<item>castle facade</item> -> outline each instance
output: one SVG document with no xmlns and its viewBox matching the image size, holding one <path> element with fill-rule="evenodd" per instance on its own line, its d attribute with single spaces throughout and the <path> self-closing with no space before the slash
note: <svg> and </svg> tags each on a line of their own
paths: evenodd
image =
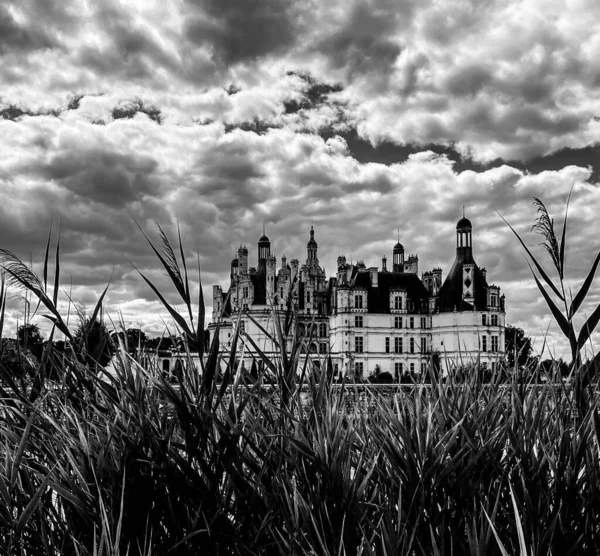
<svg viewBox="0 0 600 556">
<path fill-rule="evenodd" d="M 476 362 L 493 371 L 504 356 L 505 326 L 505 300 L 498 286 L 488 284 L 486 270 L 476 265 L 473 255 L 471 222 L 463 217 L 456 225 L 456 253 L 453 265 L 445 278 L 438 267 L 419 276 L 419 258 L 412 254 L 405 260 L 403 245 L 399 241 L 393 248 L 391 269 L 383 256 L 381 267 L 366 267 L 364 263 L 349 264 L 344 256 L 337 257 L 337 273 L 328 279 L 318 260 L 318 247 L 312 225 L 304 264 L 282 257 L 280 268 L 270 250 L 270 240 L 264 235 L 258 240 L 258 267 L 249 267 L 247 246 L 240 246 L 231 264 L 229 288 L 225 291 L 218 285 L 213 286 L 213 313 L 209 331 L 213 334 L 220 319 L 219 341 L 223 350 L 230 348 L 235 329 L 239 329 L 244 363 L 248 368 L 258 348 L 269 357 L 278 357 L 279 350 L 272 339 L 278 337 L 275 318 L 283 328 L 289 302 L 294 308 L 294 320 L 287 343 L 290 349 L 294 334 L 301 342 L 303 355 L 318 366 L 329 355 L 335 376 L 350 375 L 354 378 L 366 378 L 373 373 L 387 371 L 397 380 L 407 373 L 422 373 L 434 355 L 445 373 L 454 366 L 467 366 Z"/>
</svg>

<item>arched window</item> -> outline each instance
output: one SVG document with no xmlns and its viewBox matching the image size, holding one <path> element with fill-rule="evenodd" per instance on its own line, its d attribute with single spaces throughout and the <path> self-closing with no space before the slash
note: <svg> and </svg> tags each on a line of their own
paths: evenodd
<svg viewBox="0 0 600 556">
<path fill-rule="evenodd" d="M 316 354 L 317 352 L 317 347 L 316 343 L 311 343 L 310 348 L 310 353 L 312 354 Z"/>
<path fill-rule="evenodd" d="M 298 326 L 298 335 L 301 337 L 305 335 L 305 329 L 304 324 L 300 323 Z"/>
</svg>

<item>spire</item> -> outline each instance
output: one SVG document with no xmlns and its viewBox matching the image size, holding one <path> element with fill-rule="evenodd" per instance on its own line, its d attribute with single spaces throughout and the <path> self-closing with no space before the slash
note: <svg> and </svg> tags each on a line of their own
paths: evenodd
<svg viewBox="0 0 600 556">
<path fill-rule="evenodd" d="M 317 255 L 317 251 L 318 245 L 314 238 L 314 226 L 315 225 L 311 224 L 310 233 L 310 238 L 308 244 L 307 242 L 308 261 L 311 262 L 313 261 L 318 262 Z"/>
</svg>

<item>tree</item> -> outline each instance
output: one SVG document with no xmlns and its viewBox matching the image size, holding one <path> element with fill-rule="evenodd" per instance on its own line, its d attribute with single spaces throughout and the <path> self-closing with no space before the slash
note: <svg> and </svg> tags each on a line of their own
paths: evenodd
<svg viewBox="0 0 600 556">
<path fill-rule="evenodd" d="M 506 325 L 505 334 L 505 349 L 507 361 L 509 369 L 513 369 L 516 361 L 518 367 L 523 369 L 528 363 L 532 364 L 535 360 L 532 355 L 532 351 L 531 338 L 525 335 L 524 329 L 510 325 Z"/>
<path fill-rule="evenodd" d="M 97 319 L 93 320 L 84 317 L 81 321 L 79 326 L 73 335 L 75 351 L 83 362 L 87 363 L 90 369 L 95 371 L 98 365 L 105 366 L 109 363 L 116 350 L 116 347 L 106 326 L 103 322 Z"/>
<path fill-rule="evenodd" d="M 44 349 L 44 340 L 38 325 L 30 323 L 19 326 L 17 332 L 17 339 L 20 347 L 25 350 L 29 349 L 38 360 L 40 360 Z"/>
<path fill-rule="evenodd" d="M 110 336 L 116 348 L 120 338 L 126 347 L 129 354 L 133 355 L 137 354 L 149 346 L 149 339 L 142 330 L 135 328 L 128 328 L 125 333 L 123 331 L 115 332 Z"/>
<path fill-rule="evenodd" d="M 6 338 L 0 339 L 0 365 L 2 368 L 0 371 L 0 377 L 5 371 L 13 379 L 25 379 L 34 375 L 37 368 L 36 358 L 31 351 L 20 346 L 17 340 Z"/>
</svg>

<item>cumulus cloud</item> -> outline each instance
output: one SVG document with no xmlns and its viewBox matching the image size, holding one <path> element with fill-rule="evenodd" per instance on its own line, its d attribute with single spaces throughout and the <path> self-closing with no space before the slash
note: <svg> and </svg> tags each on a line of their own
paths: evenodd
<svg viewBox="0 0 600 556">
<path fill-rule="evenodd" d="M 548 325 L 548 313 L 531 280 L 520 247 L 496 211 L 509 221 L 543 259 L 538 238 L 528 232 L 535 217 L 532 196 L 542 197 L 559 226 L 568 190 L 575 184 L 570 212 L 568 261 L 575 290 L 597 249 L 594 232 L 598 203 L 599 72 L 600 28 L 592 24 L 600 14 L 596 1 L 570 0 L 568 10 L 559 0 L 524 0 L 504 2 L 355 0 L 322 3 L 281 1 L 201 0 L 90 3 L 78 0 L 61 3 L 25 0 L 0 5 L 0 153 L 0 236 L 4 246 L 39 263 L 52 219 L 55 234 L 60 225 L 64 284 L 73 283 L 73 297 L 89 305 L 110 279 L 109 308 L 157 333 L 164 326 L 159 305 L 131 263 L 168 290 L 168 283 L 135 223 L 153 235 L 157 221 L 172 235 L 179 224 L 191 257 L 198 247 L 205 294 L 210 303 L 210 284 L 226 282 L 231 258 L 240 242 L 252 245 L 265 223 L 276 254 L 303 259 L 310 223 L 314 220 L 321 261 L 330 276 L 340 253 L 376 266 L 384 253 L 389 257 L 399 229 L 408 252 L 418 254 L 422 271 L 439 265 L 447 272 L 454 255 L 454 226 L 464 207 L 475 226 L 475 258 L 507 295 L 508 320 L 539 337 Z M 12 299 L 9 326 L 21 315 L 22 299 Z"/>
</svg>

